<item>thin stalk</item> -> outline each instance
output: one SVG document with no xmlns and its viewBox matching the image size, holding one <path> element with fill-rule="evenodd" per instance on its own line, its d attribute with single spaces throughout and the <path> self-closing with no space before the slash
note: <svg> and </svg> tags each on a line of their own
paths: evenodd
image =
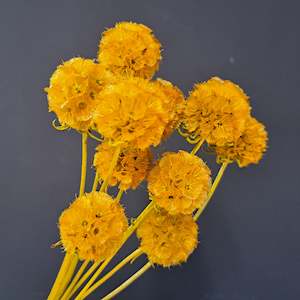
<svg viewBox="0 0 300 300">
<path fill-rule="evenodd" d="M 212 197 L 221 180 L 228 165 L 228 163 L 223 163 L 219 170 L 219 171 L 208 194 L 207 198 L 205 202 L 202 206 L 202 207 L 198 209 L 194 216 L 194 220 L 197 220 L 204 210 Z"/>
<path fill-rule="evenodd" d="M 108 300 L 113 298 L 130 285 L 136 280 L 152 266 L 153 265 L 149 262 L 148 262 L 128 279 L 124 282 L 118 287 L 111 292 L 109 294 L 102 298 L 102 300 Z"/>
<path fill-rule="evenodd" d="M 205 140 L 204 139 L 200 139 L 200 140 L 195 146 L 191 152 L 191 154 L 195 155 L 199 150 L 204 142 Z"/>
<path fill-rule="evenodd" d="M 76 292 L 81 286 L 90 276 L 100 264 L 102 262 L 95 262 L 81 278 L 74 287 L 71 291 L 66 299 L 67 300 L 69 300 Z"/>
<path fill-rule="evenodd" d="M 53 300 L 56 299 L 56 294 L 57 294 L 59 289 L 60 283 L 67 271 L 70 265 L 72 259 L 72 255 L 67 253 L 66 254 L 62 263 L 59 271 L 56 278 L 49 295 L 47 299 L 49 300 Z"/>
<path fill-rule="evenodd" d="M 125 191 L 121 189 L 120 188 L 116 197 L 115 196 L 115 201 L 120 202 L 121 199 L 124 192 Z"/>
<path fill-rule="evenodd" d="M 110 166 L 108 174 L 105 179 L 101 186 L 100 191 L 101 192 L 106 192 L 107 188 L 108 185 L 113 172 L 116 165 L 118 161 L 119 156 L 121 149 L 121 147 L 119 146 L 117 146 L 114 152 L 112 160 Z"/>
<path fill-rule="evenodd" d="M 97 171 L 95 174 L 93 185 L 92 187 L 92 191 L 96 191 L 99 183 L 99 175 Z"/>
<path fill-rule="evenodd" d="M 61 296 L 65 290 L 73 275 L 78 262 L 78 258 L 76 254 L 72 254 L 72 257 L 70 265 L 64 277 L 60 283 L 58 292 L 56 295 L 56 299 L 60 299 Z"/>
<path fill-rule="evenodd" d="M 90 279 L 82 290 L 76 298 L 76 300 L 79 300 L 83 298 L 81 298 L 91 286 L 109 263 L 115 255 L 121 248 L 123 245 L 128 239 L 140 224 L 148 214 L 152 210 L 154 206 L 154 202 L 152 200 L 148 205 L 132 224 L 129 227 L 125 233 L 123 239 L 122 243 L 120 245 L 109 258 L 106 259 L 99 268 Z"/>
<path fill-rule="evenodd" d="M 124 266 L 133 260 L 137 259 L 137 258 L 143 254 L 143 251 L 139 248 L 126 257 L 117 265 L 109 272 L 104 276 L 88 289 L 86 293 L 82 296 L 82 299 L 84 299 L 96 289 L 99 287 L 109 279 L 119 270 Z"/>
<path fill-rule="evenodd" d="M 80 185 L 79 196 L 82 196 L 84 192 L 85 188 L 86 177 L 87 161 L 87 140 L 88 136 L 87 133 L 82 133 L 82 157 L 81 174 L 81 178 Z"/>
<path fill-rule="evenodd" d="M 88 259 L 87 261 L 86 259 L 82 264 L 80 268 L 75 276 L 67 289 L 63 295 L 61 299 L 62 300 L 67 300 L 69 295 L 73 288 L 76 284 L 80 278 L 84 271 L 87 267 L 89 263 Z"/>
</svg>

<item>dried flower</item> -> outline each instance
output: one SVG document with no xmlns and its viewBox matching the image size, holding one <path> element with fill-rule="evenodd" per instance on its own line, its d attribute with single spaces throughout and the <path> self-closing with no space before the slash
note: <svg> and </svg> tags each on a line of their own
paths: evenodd
<svg viewBox="0 0 300 300">
<path fill-rule="evenodd" d="M 160 49 L 161 46 L 159 42 L 153 35 L 151 29 L 144 25 L 130 22 L 122 22 L 117 24 L 114 28 L 111 28 L 104 32 L 103 36 L 100 42 L 98 58 L 101 63 L 109 70 L 116 74 L 137 76 L 145 78 L 151 78 L 156 70 L 158 69 L 161 58 Z"/>
<path fill-rule="evenodd" d="M 185 151 L 180 151 L 177 153 L 167 153 L 160 159 L 158 163 L 150 172 L 148 179 L 148 189 L 150 194 L 150 198 L 160 207 L 164 208 L 169 214 L 191 214 L 195 209 L 200 207 L 205 202 L 211 184 L 210 171 L 204 162 L 200 158 Z"/>
<path fill-rule="evenodd" d="M 126 148 L 122 149 L 117 163 L 110 180 L 109 185 L 113 186 L 119 183 L 120 189 L 125 190 L 130 189 L 136 189 L 139 184 L 144 180 L 149 170 L 151 163 L 151 153 L 149 149 L 143 150 L 132 148 Z M 94 158 L 94 164 L 101 180 L 105 180 L 106 177 L 109 171 L 110 165 L 115 149 L 106 142 L 104 142 L 97 147 L 97 151 Z"/>
<path fill-rule="evenodd" d="M 195 85 L 193 90 L 187 100 L 187 104 L 185 112 L 184 127 L 191 136 L 198 136 L 205 140 L 210 144 L 221 146 L 231 143 L 239 137 L 245 128 L 245 123 L 250 114 L 250 108 L 247 96 L 239 86 L 227 80 L 224 81 L 217 77 L 214 77 L 206 82 Z"/>
<path fill-rule="evenodd" d="M 236 161 L 240 167 L 245 167 L 251 164 L 257 164 L 261 159 L 267 147 L 267 133 L 263 124 L 258 121 L 253 117 L 249 117 L 246 123 L 245 129 L 241 136 L 237 139 L 233 145 L 220 147 L 214 147 L 217 155 L 217 160 L 219 163 L 226 162 L 231 162 Z"/>
<path fill-rule="evenodd" d="M 164 137 L 167 138 L 173 131 L 173 130 L 177 128 L 182 119 L 185 106 L 185 101 L 184 96 L 182 92 L 178 87 L 174 86 L 171 82 L 158 78 L 156 81 L 156 83 L 162 90 L 166 96 L 165 109 L 169 112 L 169 116 L 170 120 L 164 132 Z"/>
<path fill-rule="evenodd" d="M 164 131 L 169 121 L 169 115 L 165 108 L 164 104 L 166 96 L 157 85 L 141 78 L 135 77 L 130 78 L 125 78 L 117 83 L 106 88 L 99 94 L 99 104 L 95 113 L 95 122 L 96 128 L 101 135 L 110 140 L 115 144 L 121 144 L 125 146 L 129 144 L 133 147 L 141 149 L 145 149 L 152 145 L 157 146 L 160 142 Z"/>
<path fill-rule="evenodd" d="M 191 215 L 169 215 L 163 210 L 153 210 L 145 219 L 137 229 L 137 236 L 140 238 L 141 242 L 140 246 L 143 252 L 146 253 L 150 262 L 161 265 L 164 267 L 168 267 L 185 262 L 196 247 L 198 242 L 198 227 Z"/>
<path fill-rule="evenodd" d="M 61 124 L 82 131 L 88 130 L 91 125 L 93 113 L 97 103 L 96 96 L 111 79 L 112 81 L 112 76 L 102 67 L 94 62 L 93 60 L 77 57 L 70 60 L 57 67 L 50 80 L 50 86 L 45 89 L 48 94 L 49 111 L 53 111 L 57 116 Z"/>
<path fill-rule="evenodd" d="M 128 226 L 127 220 L 123 208 L 106 193 L 93 192 L 77 198 L 61 215 L 59 219 L 59 225 L 61 240 L 65 250 L 71 253 L 76 252 L 81 260 L 90 260 L 101 261 L 109 257 L 122 242 L 123 234 Z"/>
</svg>

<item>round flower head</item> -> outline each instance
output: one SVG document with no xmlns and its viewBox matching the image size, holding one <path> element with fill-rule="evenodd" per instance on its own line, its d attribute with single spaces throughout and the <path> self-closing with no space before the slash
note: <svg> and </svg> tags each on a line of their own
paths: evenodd
<svg viewBox="0 0 300 300">
<path fill-rule="evenodd" d="M 109 70 L 116 74 L 122 74 L 142 77 L 145 78 L 151 78 L 156 70 L 158 69 L 161 58 L 160 49 L 161 46 L 157 39 L 152 35 L 152 30 L 144 25 L 130 22 L 123 22 L 115 24 L 116 26 L 105 31 L 100 42 L 98 58 L 101 63 Z"/>
<path fill-rule="evenodd" d="M 230 81 L 226 80 L 224 81 L 217 77 L 214 77 L 206 82 L 195 85 L 193 90 L 187 100 L 184 122 L 184 127 L 191 136 L 198 136 L 201 138 L 206 140 L 209 144 L 220 145 L 231 143 L 239 137 L 245 128 L 245 123 L 250 114 L 250 107 L 247 96 L 240 87 Z"/>
<path fill-rule="evenodd" d="M 173 130 L 177 128 L 182 119 L 185 106 L 185 101 L 184 96 L 180 89 L 172 84 L 171 82 L 158 78 L 155 83 L 159 86 L 166 96 L 165 107 L 165 109 L 169 111 L 169 116 L 170 120 L 163 134 L 166 139 L 173 131 Z"/>
<path fill-rule="evenodd" d="M 45 89 L 48 94 L 49 111 L 53 111 L 57 116 L 61 124 L 75 129 L 81 131 L 87 131 L 91 125 L 94 110 L 97 103 L 96 96 L 111 79 L 112 75 L 110 76 L 108 72 L 102 67 L 91 60 L 78 57 L 79 58 L 74 58 L 60 65 L 53 74 L 51 78 L 49 87 Z"/>
<path fill-rule="evenodd" d="M 164 103 L 166 96 L 157 85 L 141 78 L 135 77 L 125 78 L 117 83 L 109 86 L 102 91 L 99 95 L 99 104 L 95 113 L 95 127 L 101 135 L 110 140 L 115 144 L 121 144 L 124 146 L 129 143 L 133 147 L 141 149 L 145 149 L 152 145 L 157 146 L 160 142 L 164 131 L 169 121 L 169 117 L 168 113 L 165 109 Z"/>
<path fill-rule="evenodd" d="M 181 214 L 173 216 L 168 214 L 162 210 L 153 210 L 145 219 L 137 229 L 137 236 L 140 238 L 141 242 L 140 246 L 143 252 L 147 254 L 149 261 L 154 264 L 158 264 L 167 267 L 180 264 L 186 261 L 191 253 L 193 252 L 197 245 L 198 241 L 198 227 L 191 215 L 183 215 Z"/>
<path fill-rule="evenodd" d="M 122 190 L 132 189 L 136 189 L 139 184 L 143 181 L 147 174 L 149 170 L 151 163 L 151 154 L 149 149 L 143 150 L 132 148 L 123 148 L 120 153 L 119 158 L 108 185 L 113 186 L 119 183 Z M 114 154 L 115 148 L 111 146 L 106 141 L 97 147 L 97 151 L 94 158 L 94 165 L 98 173 L 101 180 L 105 180 L 109 172 L 110 165 Z"/>
<path fill-rule="evenodd" d="M 220 147 L 214 147 L 217 155 L 217 160 L 219 163 L 226 162 L 231 162 L 236 161 L 240 167 L 245 167 L 251 164 L 257 164 L 261 159 L 267 147 L 267 133 L 263 124 L 258 121 L 253 117 L 249 117 L 249 119 L 247 120 L 245 129 L 241 136 L 237 139 L 233 145 Z"/>
<path fill-rule="evenodd" d="M 65 250 L 70 253 L 77 253 L 80 260 L 87 260 L 102 261 L 109 257 L 122 242 L 123 234 L 128 227 L 127 219 L 123 209 L 118 202 L 114 201 L 107 193 L 93 192 L 77 198 L 61 215 L 59 219 L 59 225 L 61 240 Z"/>
<path fill-rule="evenodd" d="M 150 198 L 160 207 L 164 208 L 169 214 L 191 214 L 196 208 L 200 208 L 205 201 L 211 184 L 210 171 L 204 162 L 200 158 L 185 151 L 180 151 L 177 153 L 167 153 L 160 159 L 158 163 L 150 172 L 148 178 L 148 189 L 150 194 Z"/>
</svg>

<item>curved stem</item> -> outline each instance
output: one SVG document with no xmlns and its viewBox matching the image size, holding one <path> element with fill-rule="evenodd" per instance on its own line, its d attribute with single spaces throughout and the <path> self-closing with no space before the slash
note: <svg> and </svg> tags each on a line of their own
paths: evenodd
<svg viewBox="0 0 300 300">
<path fill-rule="evenodd" d="M 67 289 L 63 295 L 61 299 L 61 300 L 65 300 L 69 298 L 68 297 L 73 288 L 80 278 L 87 266 L 88 266 L 89 262 L 88 260 L 87 260 L 83 262 L 80 268 L 75 276 Z"/>
<path fill-rule="evenodd" d="M 88 137 L 87 133 L 82 133 L 82 157 L 81 174 L 81 178 L 80 185 L 79 196 L 82 196 L 84 192 L 85 188 L 86 177 L 87 159 L 87 137 Z"/>
<path fill-rule="evenodd" d="M 118 287 L 111 292 L 109 294 L 102 298 L 102 300 L 107 300 L 111 299 L 117 295 L 122 291 L 125 289 L 141 276 L 144 273 L 153 265 L 149 262 L 148 262 L 128 279 L 124 282 Z"/>
<path fill-rule="evenodd" d="M 142 250 L 139 248 L 126 257 L 109 272 L 104 276 L 88 289 L 86 293 L 85 292 L 81 299 L 84 299 L 96 289 L 104 283 L 109 279 L 119 270 L 128 263 L 136 259 L 143 254 Z"/>
<path fill-rule="evenodd" d="M 123 245 L 128 239 L 140 224 L 148 214 L 152 210 L 154 206 L 154 202 L 152 200 L 148 205 L 137 218 L 129 227 L 125 233 L 123 239 L 122 243 L 119 246 L 113 253 L 110 257 L 105 260 L 99 268 L 94 274 L 84 287 L 76 298 L 76 300 L 83 299 L 81 298 L 95 281 L 100 274 L 101 274 L 104 269 L 109 263 L 115 255 L 121 248 Z"/>
<path fill-rule="evenodd" d="M 118 161 L 119 156 L 121 149 L 121 147 L 119 146 L 117 146 L 114 152 L 112 160 L 110 166 L 108 174 L 105 179 L 101 186 L 100 191 L 101 192 L 106 192 L 107 188 L 108 185 L 113 172 L 116 165 Z"/>
<path fill-rule="evenodd" d="M 198 209 L 194 216 L 194 220 L 197 220 L 204 210 L 212 197 L 223 176 L 226 169 L 228 165 L 228 163 L 223 163 L 219 170 L 219 171 L 208 194 L 207 198 L 205 202 L 202 206 L 202 207 Z"/>
</svg>

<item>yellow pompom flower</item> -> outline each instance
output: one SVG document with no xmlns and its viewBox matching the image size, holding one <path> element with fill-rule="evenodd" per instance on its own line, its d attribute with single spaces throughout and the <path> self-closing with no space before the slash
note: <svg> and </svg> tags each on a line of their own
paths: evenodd
<svg viewBox="0 0 300 300">
<path fill-rule="evenodd" d="M 221 146 L 235 141 L 241 134 L 245 127 L 245 123 L 250 114 L 250 107 L 247 95 L 243 91 L 239 86 L 228 80 L 222 80 L 216 76 L 206 82 L 198 84 L 197 83 L 187 100 L 184 122 L 184 127 L 191 136 L 198 136 L 202 139 L 204 139 L 210 144 Z"/>
<path fill-rule="evenodd" d="M 48 94 L 49 111 L 53 111 L 57 116 L 59 121 L 62 125 L 70 127 L 80 131 L 87 131 L 91 125 L 93 114 L 97 103 L 96 96 L 111 79 L 112 81 L 112 75 L 101 66 L 90 59 L 86 59 L 78 57 L 70 60 L 57 67 L 50 80 L 50 85 L 45 90 Z"/>
<path fill-rule="evenodd" d="M 143 252 L 147 255 L 150 262 L 154 264 L 162 265 L 164 267 L 168 267 L 186 262 L 189 256 L 197 246 L 198 240 L 198 227 L 191 215 L 183 215 L 181 214 L 172 216 L 161 210 L 153 210 L 145 219 L 137 229 L 137 235 L 140 240 L 140 246 Z"/>
<path fill-rule="evenodd" d="M 59 225 L 61 241 L 65 250 L 70 253 L 77 253 L 80 260 L 86 260 L 101 261 L 111 256 L 115 250 L 121 244 L 124 233 L 128 227 L 128 223 L 123 209 L 120 204 L 112 199 L 108 194 L 99 192 L 93 192 L 77 198 L 61 215 L 59 219 Z"/>
<path fill-rule="evenodd" d="M 136 189 L 139 184 L 144 180 L 150 168 L 151 164 L 151 153 L 149 149 L 143 150 L 132 148 L 125 148 L 121 150 L 116 166 L 113 171 L 109 184 L 111 187 L 119 183 L 119 187 L 123 190 L 132 189 Z M 100 179 L 104 181 L 107 176 L 109 172 L 110 166 L 115 150 L 116 149 L 108 144 L 110 143 L 104 142 L 97 147 L 96 150 L 97 151 L 94 157 L 94 165 L 96 169 Z"/>
<path fill-rule="evenodd" d="M 103 36 L 100 42 L 99 48 L 98 59 L 106 68 L 115 74 L 137 76 L 145 78 L 151 78 L 157 69 L 158 69 L 161 58 L 160 50 L 161 46 L 158 40 L 154 36 L 151 29 L 144 25 L 130 22 L 122 22 L 116 24 L 114 28 L 111 28 L 104 32 Z"/>
<path fill-rule="evenodd" d="M 206 200 L 211 185 L 210 170 L 200 158 L 185 151 L 180 151 L 177 153 L 167 153 L 162 157 L 154 168 L 150 172 L 148 178 L 148 190 L 150 194 L 150 198 L 160 207 L 165 209 L 170 214 L 191 214 L 196 209 L 201 207 Z"/>
<path fill-rule="evenodd" d="M 171 82 L 159 78 L 155 81 L 158 86 L 159 86 L 166 96 L 166 100 L 164 104 L 165 106 L 166 111 L 168 111 L 170 120 L 163 134 L 165 138 L 169 137 L 169 136 L 173 131 L 173 130 L 177 128 L 182 119 L 185 106 L 185 100 L 184 96 L 182 92 L 178 87 L 174 86 Z"/>
<path fill-rule="evenodd" d="M 233 145 L 220 147 L 214 147 L 217 155 L 217 160 L 219 163 L 236 161 L 239 167 L 245 167 L 251 164 L 257 164 L 261 159 L 267 147 L 267 143 L 268 137 L 264 125 L 252 117 L 248 117 L 250 118 L 247 120 L 245 129 L 241 136 L 235 141 Z"/>
<path fill-rule="evenodd" d="M 96 130 L 107 139 L 111 140 L 113 144 L 125 146 L 129 144 L 134 148 L 145 149 L 152 145 L 157 146 L 160 142 L 165 129 L 169 121 L 169 115 L 165 108 L 164 104 L 166 96 L 157 85 L 141 78 L 135 77 L 125 78 L 117 83 L 109 86 L 102 91 L 99 95 L 99 104 L 95 112 L 95 118 L 94 118 Z"/>
</svg>

